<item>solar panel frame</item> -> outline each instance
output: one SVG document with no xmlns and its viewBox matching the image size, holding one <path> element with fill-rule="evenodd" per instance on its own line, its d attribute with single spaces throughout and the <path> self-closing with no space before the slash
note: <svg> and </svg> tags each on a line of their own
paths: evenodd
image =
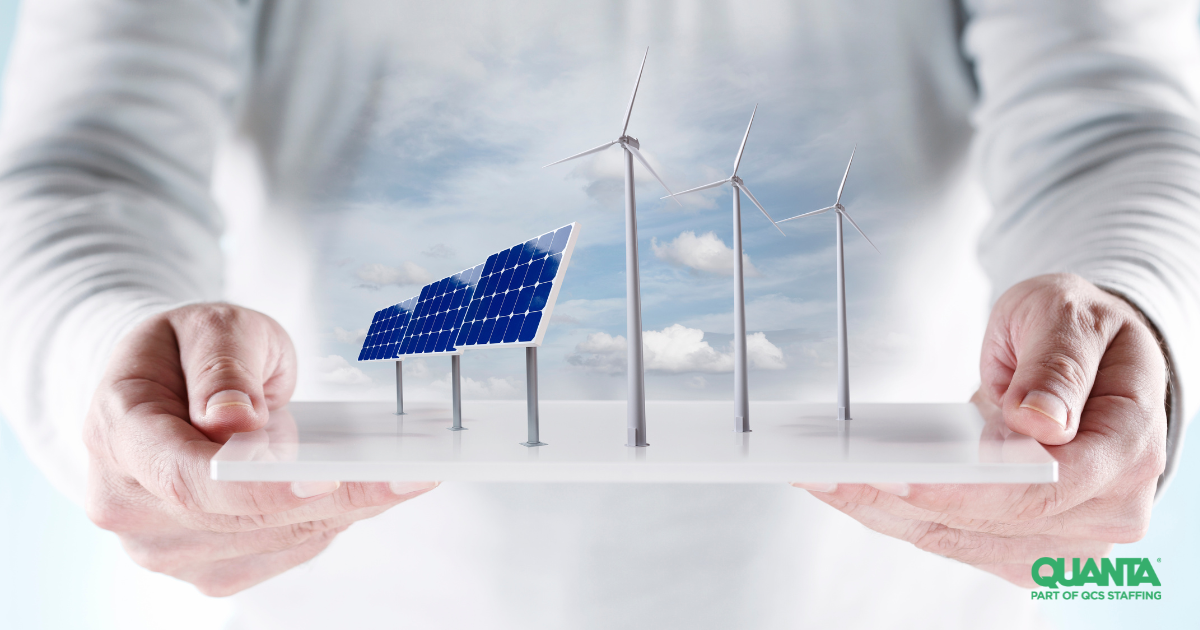
<svg viewBox="0 0 1200 630">
<path fill-rule="evenodd" d="M 417 295 L 375 312 L 359 355 L 358 361 L 391 361 L 414 357 L 461 355 L 468 348 L 536 347 L 542 345 L 578 236 L 577 221 L 489 255 L 483 262 L 423 286 Z"/>
</svg>

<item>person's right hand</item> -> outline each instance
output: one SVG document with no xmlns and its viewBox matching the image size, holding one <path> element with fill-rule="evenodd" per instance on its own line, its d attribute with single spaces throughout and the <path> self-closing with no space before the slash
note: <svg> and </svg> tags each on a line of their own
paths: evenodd
<svg viewBox="0 0 1200 630">
<path fill-rule="evenodd" d="M 436 483 L 355 483 L 319 482 L 277 483 L 215 482 L 209 477 L 209 460 L 232 433 L 261 429 L 271 410 L 287 404 L 295 385 L 297 358 L 284 329 L 265 314 L 226 304 L 190 305 L 152 317 L 128 334 L 118 346 L 96 391 L 85 423 L 84 438 L 90 454 L 86 509 L 91 521 L 118 534 L 130 558 L 144 567 L 190 582 L 206 595 L 223 596 L 241 591 L 316 556 L 353 522 L 370 517 L 436 487 Z"/>
</svg>

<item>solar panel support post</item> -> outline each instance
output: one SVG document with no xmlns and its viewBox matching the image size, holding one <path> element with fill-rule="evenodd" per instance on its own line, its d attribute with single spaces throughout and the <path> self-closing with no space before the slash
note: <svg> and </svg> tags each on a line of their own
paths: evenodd
<svg viewBox="0 0 1200 630">
<path fill-rule="evenodd" d="M 539 430 L 538 397 L 537 352 L 537 346 L 526 347 L 527 410 L 528 440 L 520 444 L 529 447 L 542 446 L 547 444 L 540 441 Z"/>
<path fill-rule="evenodd" d="M 461 400 L 461 355 L 451 355 L 452 404 L 453 423 L 449 430 L 456 431 L 467 430 L 462 425 Z"/>
<path fill-rule="evenodd" d="M 396 415 L 404 415 L 402 375 L 402 360 L 396 360 Z"/>
<path fill-rule="evenodd" d="M 642 329 L 635 193 L 632 152 L 623 143 L 625 168 L 625 205 L 626 249 L 628 368 L 627 447 L 647 447 L 646 426 Z"/>
<path fill-rule="evenodd" d="M 734 380 L 734 408 L 735 424 L 734 431 L 739 433 L 750 432 L 748 394 L 746 334 L 743 273 L 743 257 L 740 203 L 740 189 L 736 185 L 731 187 L 733 194 L 732 210 L 733 216 L 733 230 L 734 258 L 733 262 L 734 298 L 733 364 Z"/>
</svg>

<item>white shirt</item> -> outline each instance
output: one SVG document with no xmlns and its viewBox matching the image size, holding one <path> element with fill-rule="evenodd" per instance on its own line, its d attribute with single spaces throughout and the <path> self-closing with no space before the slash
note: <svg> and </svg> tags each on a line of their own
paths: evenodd
<svg viewBox="0 0 1200 630">
<path fill-rule="evenodd" d="M 852 325 L 869 340 L 854 377 L 865 400 L 963 400 L 977 381 L 978 347 L 990 294 L 1036 274 L 1070 270 L 1130 298 L 1155 323 L 1174 353 L 1170 453 L 1177 453 L 1186 419 L 1194 415 L 1200 297 L 1199 139 L 1194 71 L 1200 55 L 1194 2 L 971 2 L 963 10 L 948 2 L 691 6 L 593 5 L 204 2 L 142 5 L 121 0 L 43 0 L 25 5 L 6 80 L 0 159 L 0 404 L 34 460 L 64 493 L 81 497 L 86 459 L 79 435 L 83 412 L 113 343 L 141 317 L 187 301 L 226 299 L 264 311 L 286 325 L 304 361 L 331 353 L 330 331 L 350 293 L 334 263 L 348 251 L 415 251 L 492 193 L 516 204 L 512 183 L 476 198 L 468 182 L 482 173 L 518 173 L 544 187 L 545 201 L 476 231 L 509 243 L 574 219 L 560 207 L 577 208 L 598 244 L 619 242 L 620 224 L 602 212 L 609 173 L 601 160 L 557 177 L 525 172 L 607 139 L 609 101 L 579 98 L 584 86 L 615 85 L 623 107 L 635 55 L 650 41 L 653 55 L 635 118 L 644 143 L 681 178 L 708 164 L 691 156 L 719 143 L 706 118 L 722 113 L 716 88 L 738 89 L 772 106 L 779 133 L 753 137 L 758 151 L 787 160 L 774 174 L 763 160 L 758 176 L 770 185 L 799 176 L 805 193 L 840 173 L 846 137 L 861 138 L 855 214 L 890 257 L 861 264 L 862 287 L 880 300 Z M 991 576 L 876 535 L 793 489 L 756 486 L 502 486 L 459 484 L 351 528 L 319 559 L 238 596 L 239 622 L 246 627 L 290 627 L 387 619 L 422 627 L 700 626 L 895 625 L 895 606 L 906 605 L 916 627 L 1021 623 L 1027 594 Z M 337 394 L 316 375 L 302 375 L 298 398 Z M 386 246 L 364 241 L 362 226 L 395 225 Z M 429 186 L 429 198 L 402 190 L 403 203 L 379 209 L 395 186 Z M 468 166 L 429 172 L 439 158 Z M 759 392 L 784 391 L 765 374 Z M 472 151 L 443 145 L 459 135 Z"/>
</svg>

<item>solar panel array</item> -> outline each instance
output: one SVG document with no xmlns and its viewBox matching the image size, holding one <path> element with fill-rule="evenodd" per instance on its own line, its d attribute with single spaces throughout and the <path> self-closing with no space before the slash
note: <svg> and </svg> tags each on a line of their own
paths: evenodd
<svg viewBox="0 0 1200 630">
<path fill-rule="evenodd" d="M 376 312 L 359 356 L 358 361 L 393 360 L 415 355 L 458 354 L 465 348 L 487 346 L 535 346 L 541 343 L 577 237 L 576 222 L 491 255 L 481 264 L 424 286 L 419 295 Z"/>
</svg>

